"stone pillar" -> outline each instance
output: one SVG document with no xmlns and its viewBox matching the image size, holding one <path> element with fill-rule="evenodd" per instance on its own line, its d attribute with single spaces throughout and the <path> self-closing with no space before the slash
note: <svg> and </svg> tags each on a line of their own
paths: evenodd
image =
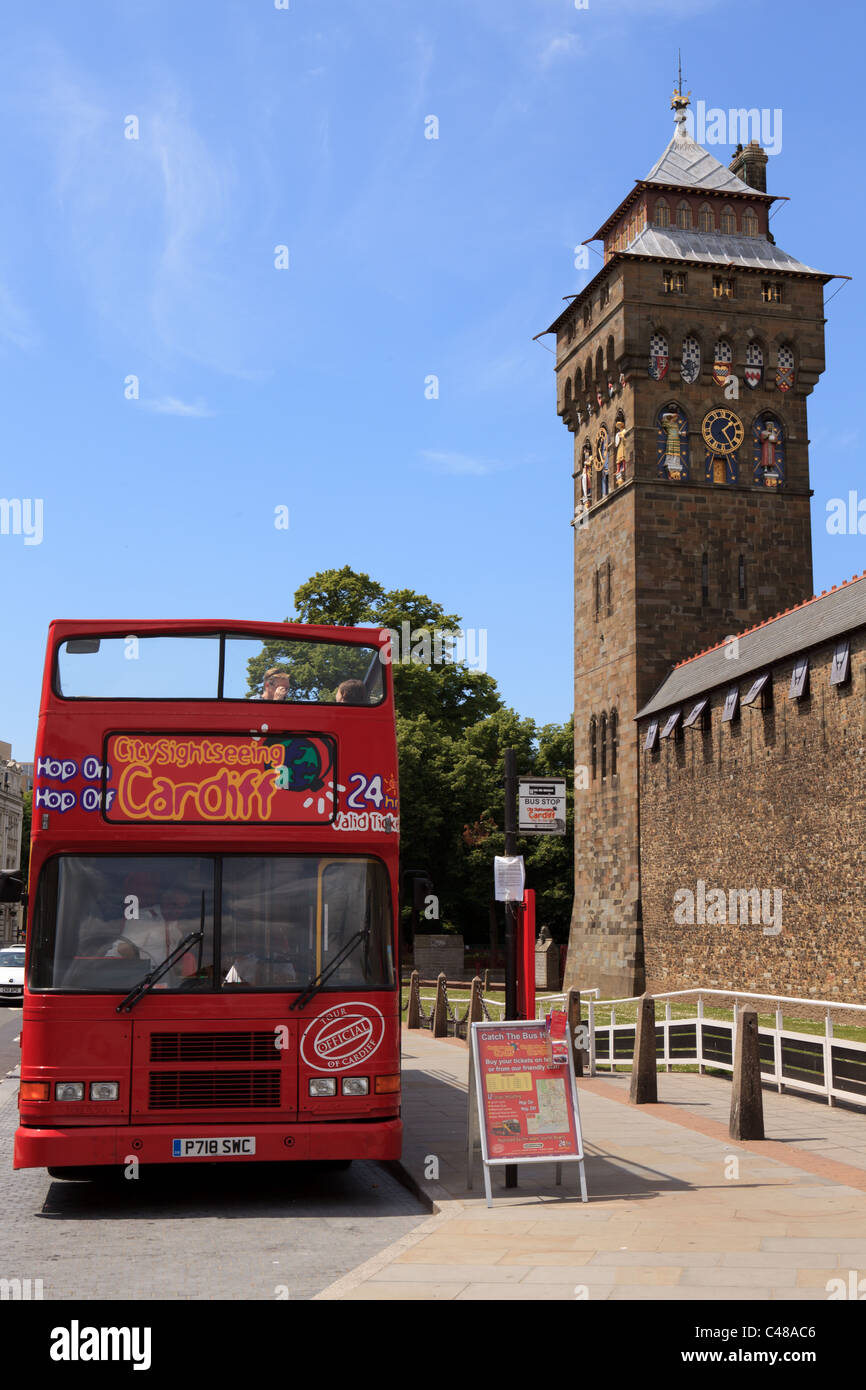
<svg viewBox="0 0 866 1390">
<path fill-rule="evenodd" d="M 764 1140 L 764 1129 L 757 1011 L 743 1007 L 738 1016 L 729 1127 L 729 1136 L 736 1140 Z"/>
<path fill-rule="evenodd" d="M 579 990 L 572 988 L 568 991 L 567 1000 L 567 1026 L 574 1064 L 575 1076 L 583 1076 L 583 1050 L 578 1047 L 575 1040 L 577 1032 L 581 1023 L 581 1003 Z"/>
<path fill-rule="evenodd" d="M 434 1037 L 442 1037 L 447 1036 L 446 977 L 445 973 L 439 973 L 437 980 L 437 989 L 434 1008 L 432 1027 L 432 1033 Z"/>
<path fill-rule="evenodd" d="M 418 970 L 413 970 L 410 979 L 409 994 L 407 1010 L 407 1027 L 411 1029 L 417 1029 L 421 1027 L 420 1006 L 420 978 Z"/>
<path fill-rule="evenodd" d="M 629 1098 L 632 1104 L 656 1103 L 658 1099 L 657 1083 L 655 1028 L 655 1005 L 652 996 L 645 994 L 638 1000 L 635 1043 Z"/>
</svg>

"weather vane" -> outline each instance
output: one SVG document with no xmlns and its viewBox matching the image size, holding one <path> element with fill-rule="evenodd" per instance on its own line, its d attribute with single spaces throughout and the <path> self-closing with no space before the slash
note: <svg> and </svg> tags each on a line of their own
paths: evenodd
<svg viewBox="0 0 866 1390">
<path fill-rule="evenodd" d="M 676 87 L 671 100 L 671 109 L 675 110 L 677 114 L 677 119 L 684 119 L 685 109 L 690 105 L 690 90 L 684 97 L 683 92 L 683 85 L 681 55 L 681 50 L 678 49 L 678 78 Z"/>
</svg>

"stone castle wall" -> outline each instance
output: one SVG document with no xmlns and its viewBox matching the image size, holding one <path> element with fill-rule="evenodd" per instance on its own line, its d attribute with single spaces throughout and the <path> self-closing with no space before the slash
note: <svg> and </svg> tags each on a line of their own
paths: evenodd
<svg viewBox="0 0 866 1390">
<path fill-rule="evenodd" d="M 851 681 L 841 688 L 829 685 L 833 642 L 810 652 L 810 698 L 798 701 L 789 698 L 793 656 L 773 669 L 773 710 L 744 709 L 737 724 L 721 724 L 724 691 L 713 692 L 709 730 L 685 729 L 681 741 L 665 740 L 655 752 L 643 751 L 647 720 L 641 721 L 640 781 L 642 893 L 647 989 L 658 991 L 699 985 L 866 1003 L 866 634 L 861 630 L 851 636 Z M 770 921 L 749 922 L 677 922 L 674 915 L 682 889 L 697 895 L 699 880 L 705 890 L 757 889 L 781 892 L 781 931 L 773 933 L 775 898 L 764 899 Z M 740 681 L 741 695 L 752 678 Z"/>
</svg>

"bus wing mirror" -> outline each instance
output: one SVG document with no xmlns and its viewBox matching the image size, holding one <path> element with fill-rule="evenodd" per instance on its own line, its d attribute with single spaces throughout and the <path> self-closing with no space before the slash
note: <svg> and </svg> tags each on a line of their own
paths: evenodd
<svg viewBox="0 0 866 1390">
<path fill-rule="evenodd" d="M 9 872 L 2 872 L 0 876 L 0 903 L 7 904 L 14 904 L 19 903 L 23 900 L 24 892 L 24 880 L 16 874 Z"/>
</svg>

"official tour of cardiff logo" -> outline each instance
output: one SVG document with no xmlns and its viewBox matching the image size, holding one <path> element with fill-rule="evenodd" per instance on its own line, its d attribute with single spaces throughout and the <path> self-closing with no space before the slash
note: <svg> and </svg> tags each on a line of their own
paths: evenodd
<svg viewBox="0 0 866 1390">
<path fill-rule="evenodd" d="M 384 1037 L 385 1023 L 382 1013 L 374 1006 L 364 1001 L 355 1000 L 333 1006 L 319 1015 L 310 1023 L 302 1036 L 300 1050 L 303 1062 L 313 1070 L 326 1072 L 343 1071 L 358 1066 L 377 1051 Z"/>
</svg>

